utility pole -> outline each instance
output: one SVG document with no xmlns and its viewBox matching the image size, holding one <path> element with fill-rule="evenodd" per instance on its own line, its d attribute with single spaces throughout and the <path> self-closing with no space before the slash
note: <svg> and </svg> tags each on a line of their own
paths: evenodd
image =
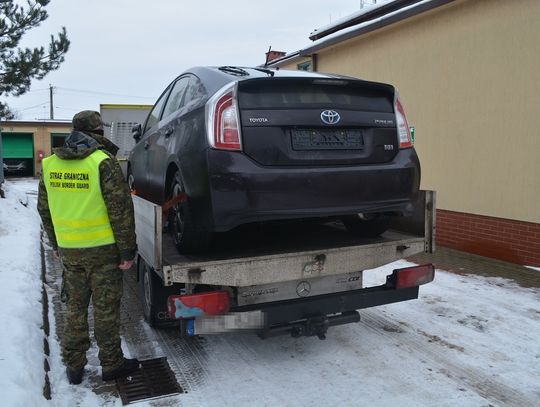
<svg viewBox="0 0 540 407">
<path fill-rule="evenodd" d="M 54 120 L 54 113 L 53 96 L 53 88 L 52 84 L 49 85 L 50 97 L 50 119 L 53 120 Z"/>
</svg>

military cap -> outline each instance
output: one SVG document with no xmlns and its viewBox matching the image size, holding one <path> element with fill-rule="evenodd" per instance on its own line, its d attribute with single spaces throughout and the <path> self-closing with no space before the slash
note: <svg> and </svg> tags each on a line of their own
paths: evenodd
<svg viewBox="0 0 540 407">
<path fill-rule="evenodd" d="M 95 111 L 85 110 L 76 114 L 73 118 L 72 122 L 74 130 L 90 131 L 98 129 L 103 129 L 103 122 L 100 113 Z"/>
</svg>

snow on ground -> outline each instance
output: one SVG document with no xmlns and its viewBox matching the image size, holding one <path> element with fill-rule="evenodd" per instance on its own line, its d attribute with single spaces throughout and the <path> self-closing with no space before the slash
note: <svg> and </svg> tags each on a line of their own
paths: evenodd
<svg viewBox="0 0 540 407">
<path fill-rule="evenodd" d="M 0 379 L 2 387 L 0 404 L 5 406 L 34 405 L 41 405 L 44 380 L 43 332 L 42 328 L 40 237 L 40 223 L 36 208 L 37 180 L 14 182 L 6 181 L 3 188 L 7 199 L 0 199 Z"/>
<path fill-rule="evenodd" d="M 537 406 L 540 399 L 540 291 L 522 288 L 507 280 L 457 275 L 437 270 L 436 281 L 421 288 L 420 300 L 394 304 L 361 311 L 362 322 L 333 328 L 329 332 L 325 341 L 308 338 L 293 339 L 284 337 L 261 341 L 248 335 L 215 336 L 209 338 L 207 371 L 209 378 L 200 392 L 204 398 L 200 405 L 217 406 L 253 405 L 270 406 L 366 405 L 371 406 Z M 407 262 L 399 261 L 390 265 L 365 272 L 367 285 L 379 285 L 393 269 L 408 266 Z"/>
<path fill-rule="evenodd" d="M 124 338 L 134 357 L 146 347 L 153 356 L 167 356 L 172 367 L 196 366 L 198 371 L 185 374 L 201 374 L 201 380 L 188 394 L 136 404 L 140 406 L 360 406 L 539 406 L 540 395 L 540 290 L 523 288 L 509 280 L 466 275 L 459 275 L 437 270 L 434 282 L 421 287 L 419 299 L 361 311 L 361 323 L 330 328 L 326 339 L 278 337 L 263 341 L 252 334 L 228 334 L 207 336 L 202 349 L 188 364 L 175 353 L 179 340 L 150 329 L 134 314 L 129 316 L 142 336 Z M 51 326 L 51 380 L 53 402 L 41 401 L 43 370 L 39 268 L 39 222 L 32 203 L 27 209 L 18 202 L 25 201 L 26 191 L 35 187 L 35 182 L 7 183 L 8 200 L 0 200 L 0 313 L 2 325 L 10 328 L 0 330 L 0 381 L 3 385 L 1 405 L 120 406 L 122 402 L 108 394 L 95 394 L 100 385 L 94 345 L 90 351 L 87 373 L 93 373 L 94 379 L 86 378 L 81 386 L 70 386 L 65 378 L 58 341 L 54 338 L 54 320 Z M 365 272 L 365 286 L 381 284 L 392 269 L 408 266 L 407 262 L 399 261 L 390 265 Z"/>
</svg>

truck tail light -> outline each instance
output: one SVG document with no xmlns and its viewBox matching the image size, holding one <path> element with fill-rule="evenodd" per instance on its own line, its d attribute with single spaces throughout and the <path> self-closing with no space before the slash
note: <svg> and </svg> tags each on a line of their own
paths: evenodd
<svg viewBox="0 0 540 407">
<path fill-rule="evenodd" d="M 225 291 L 211 291 L 202 293 L 187 295 L 173 295 L 168 297 L 168 309 L 170 318 L 177 319 L 192 318 L 207 315 L 219 315 L 227 313 L 230 308 L 229 292 Z"/>
<path fill-rule="evenodd" d="M 228 150 L 241 150 L 241 138 L 239 114 L 238 109 L 235 86 L 228 85 L 223 89 L 219 91 L 208 101 L 206 113 L 207 115 L 207 127 L 210 146 L 215 149 Z"/>
<path fill-rule="evenodd" d="M 406 117 L 405 112 L 400 100 L 398 92 L 396 91 L 394 101 L 394 109 L 396 117 L 396 121 L 398 132 L 400 149 L 409 148 L 413 146 L 410 130 Z"/>
<path fill-rule="evenodd" d="M 399 269 L 394 270 L 392 275 L 389 275 L 387 284 L 397 289 L 408 288 L 426 284 L 434 280 L 434 266 L 431 264 L 426 264 L 424 265 L 416 266 Z"/>
</svg>

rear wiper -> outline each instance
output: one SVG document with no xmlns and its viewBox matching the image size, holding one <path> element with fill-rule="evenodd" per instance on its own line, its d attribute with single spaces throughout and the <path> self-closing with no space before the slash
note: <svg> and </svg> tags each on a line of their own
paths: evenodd
<svg viewBox="0 0 540 407">
<path fill-rule="evenodd" d="M 275 72 L 272 70 L 264 68 L 256 67 L 252 69 L 254 69 L 267 74 L 272 77 L 274 76 Z"/>
<path fill-rule="evenodd" d="M 219 70 L 233 75 L 240 76 L 249 76 L 249 73 L 245 70 L 241 68 L 232 66 L 222 66 L 218 68 Z"/>
</svg>

